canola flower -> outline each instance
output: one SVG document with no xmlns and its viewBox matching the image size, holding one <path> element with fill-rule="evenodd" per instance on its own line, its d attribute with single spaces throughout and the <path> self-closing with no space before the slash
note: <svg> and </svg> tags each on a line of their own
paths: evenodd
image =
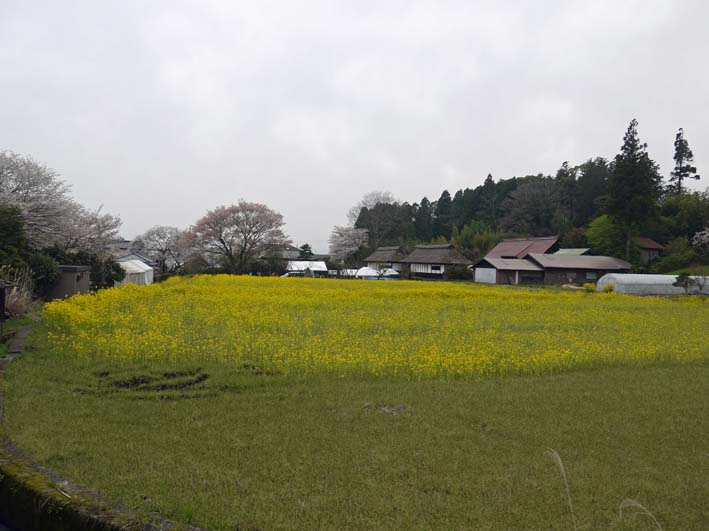
<svg viewBox="0 0 709 531">
<path fill-rule="evenodd" d="M 280 373 L 387 374 L 415 378 L 438 377 L 470 377 L 501 374 L 544 374 L 582 367 L 614 364 L 691 363 L 709 360 L 709 339 L 703 330 L 709 321 L 709 303 L 690 296 L 674 299 L 526 289 L 456 283 L 392 282 L 244 277 L 219 275 L 169 279 L 165 282 L 141 287 L 129 285 L 46 304 L 45 315 L 50 345 L 57 354 L 87 358 L 195 363 L 205 360 L 254 365 Z"/>
</svg>

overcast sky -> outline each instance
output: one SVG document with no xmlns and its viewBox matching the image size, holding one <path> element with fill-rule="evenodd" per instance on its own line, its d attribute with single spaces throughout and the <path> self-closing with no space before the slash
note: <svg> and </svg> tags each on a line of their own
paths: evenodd
<svg viewBox="0 0 709 531">
<path fill-rule="evenodd" d="M 186 228 L 210 208 L 242 199 L 266 204 L 285 215 L 286 231 L 298 245 L 307 242 L 323 253 L 333 224 L 345 224 L 347 211 L 366 192 L 380 188 L 410 202 L 482 183 L 489 172 L 497 179 L 538 172 L 553 173 L 565 159 L 576 164 L 596 155 L 611 158 L 618 151 L 629 120 L 638 118 L 640 135 L 665 176 L 671 171 L 674 135 L 683 126 L 703 178 L 696 188 L 709 187 L 709 3 L 701 1 L 546 1 L 513 2 L 356 0 L 346 1 L 122 0 L 118 2 L 0 0 L 0 148 L 30 155 L 60 172 L 82 204 L 121 215 L 124 236 L 130 238 L 158 223 Z"/>
</svg>

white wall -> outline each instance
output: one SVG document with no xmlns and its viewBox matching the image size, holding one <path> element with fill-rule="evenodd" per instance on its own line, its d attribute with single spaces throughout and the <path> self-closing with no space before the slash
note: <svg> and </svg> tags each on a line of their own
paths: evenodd
<svg viewBox="0 0 709 531">
<path fill-rule="evenodd" d="M 496 276 L 497 270 L 493 268 L 475 268 L 475 272 L 474 277 L 475 282 L 495 284 L 496 282 Z"/>
<path fill-rule="evenodd" d="M 445 271 L 445 266 L 441 264 L 420 264 L 412 263 L 411 266 L 411 273 L 421 273 L 430 274 L 443 275 Z M 431 265 L 438 265 L 440 268 L 440 270 L 433 270 Z"/>
</svg>

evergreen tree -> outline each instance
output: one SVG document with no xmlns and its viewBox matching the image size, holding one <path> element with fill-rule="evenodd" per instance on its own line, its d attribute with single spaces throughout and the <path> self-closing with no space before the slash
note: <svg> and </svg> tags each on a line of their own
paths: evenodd
<svg viewBox="0 0 709 531">
<path fill-rule="evenodd" d="M 464 198 L 462 190 L 458 190 L 455 194 L 452 200 L 451 209 L 451 224 L 453 228 L 461 228 L 463 225 L 463 220 Z"/>
<path fill-rule="evenodd" d="M 451 197 L 448 191 L 444 190 L 437 203 L 434 216 L 433 229 L 433 233 L 434 239 L 443 237 L 447 240 L 451 238 L 452 228 L 451 216 L 452 214 L 452 202 Z"/>
<path fill-rule="evenodd" d="M 417 240 L 427 242 L 429 242 L 433 237 L 432 219 L 433 215 L 431 203 L 425 196 L 416 209 L 414 219 L 415 236 Z"/>
<path fill-rule="evenodd" d="M 623 228 L 625 235 L 626 260 L 630 258 L 632 236 L 647 225 L 654 215 L 661 192 L 661 179 L 658 166 L 649 156 L 647 152 L 647 144 L 640 142 L 637 131 L 638 120 L 632 119 L 624 136 L 624 141 L 619 154 L 615 157 L 612 167 L 609 182 L 609 192 L 607 206 L 608 214 Z"/>
<path fill-rule="evenodd" d="M 677 132 L 674 144 L 675 149 L 674 156 L 675 165 L 674 169 L 671 173 L 669 189 L 670 192 L 679 195 L 683 193 L 683 181 L 687 179 L 694 179 L 698 180 L 700 176 L 696 174 L 697 168 L 692 165 L 694 158 L 693 153 L 689 147 L 687 140 L 684 137 L 683 129 L 681 127 Z"/>
<path fill-rule="evenodd" d="M 6 205 L 0 205 L 0 266 L 7 265 L 17 268 L 22 268 L 26 266 L 26 261 L 29 255 L 28 243 L 26 235 L 24 219 L 21 211 L 18 207 Z"/>
<path fill-rule="evenodd" d="M 482 186 L 480 202 L 480 210 L 478 214 L 478 218 L 494 229 L 497 227 L 497 223 L 499 204 L 497 196 L 497 186 L 491 174 L 489 173 Z"/>
<path fill-rule="evenodd" d="M 308 261 L 313 259 L 314 255 L 311 247 L 308 243 L 304 243 L 299 249 L 299 254 L 298 259 Z"/>
<path fill-rule="evenodd" d="M 610 170 L 609 165 L 607 160 L 601 157 L 593 159 L 589 159 L 579 166 L 579 174 L 576 185 L 576 195 L 575 208 L 576 216 L 574 221 L 576 225 L 586 225 L 597 216 L 607 195 Z"/>
<path fill-rule="evenodd" d="M 565 161 L 557 172 L 556 177 L 557 198 L 559 203 L 560 225 L 566 227 L 572 224 L 576 214 L 576 191 L 578 167 L 570 166 L 568 161 Z"/>
</svg>

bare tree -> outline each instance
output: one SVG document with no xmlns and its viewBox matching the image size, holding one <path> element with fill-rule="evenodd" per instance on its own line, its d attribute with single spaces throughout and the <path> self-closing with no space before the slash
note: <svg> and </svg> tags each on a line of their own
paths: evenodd
<svg viewBox="0 0 709 531">
<path fill-rule="evenodd" d="M 368 239 L 368 235 L 367 230 L 346 226 L 335 226 L 329 238 L 329 251 L 333 260 L 343 262 L 362 248 L 367 245 Z"/>
<path fill-rule="evenodd" d="M 102 212 L 102 208 L 90 210 L 75 202 L 69 195 L 69 188 L 55 171 L 29 157 L 24 157 L 9 151 L 0 152 L 0 203 L 17 206 L 23 214 L 29 244 L 35 248 L 39 248 L 57 245 L 66 251 L 75 251 L 82 250 L 97 254 L 106 250 L 109 242 L 117 237 L 121 222 L 118 217 Z"/>
<path fill-rule="evenodd" d="M 245 273 L 248 262 L 269 246 L 289 242 L 282 230 L 284 225 L 283 216 L 265 205 L 241 200 L 236 205 L 220 206 L 210 211 L 190 229 L 203 252 L 220 260 L 227 271 L 237 273 Z"/>
<path fill-rule="evenodd" d="M 155 261 L 163 272 L 174 272 L 182 269 L 185 261 L 190 255 L 192 251 L 192 239 L 190 234 L 175 227 L 165 226 L 155 226 L 134 239 L 131 249 L 135 252 L 141 253 Z"/>
<path fill-rule="evenodd" d="M 392 193 L 385 191 L 373 191 L 364 195 L 360 201 L 348 211 L 348 221 L 351 226 L 355 225 L 362 209 L 366 208 L 370 210 L 374 208 L 377 204 L 391 204 L 399 202 L 395 198 Z"/>
<path fill-rule="evenodd" d="M 16 206 L 21 210 L 25 223 L 29 242 L 32 247 L 39 248 L 55 244 L 57 235 L 61 236 L 61 229 L 67 224 L 67 218 L 75 213 L 75 204 L 69 195 L 69 188 L 55 171 L 29 157 L 24 157 L 10 151 L 2 151 L 0 155 L 0 203 Z"/>
<path fill-rule="evenodd" d="M 700 231 L 694 234 L 691 241 L 692 245 L 698 249 L 702 254 L 709 254 L 709 227 L 707 227 L 702 231 Z"/>
<path fill-rule="evenodd" d="M 118 232 L 122 224 L 121 220 L 116 216 L 106 213 L 102 213 L 102 206 L 95 210 L 88 209 L 72 201 L 64 216 L 56 221 L 58 226 L 53 243 L 61 247 L 66 252 L 84 251 L 101 256 L 107 252 L 110 243 L 118 238 Z"/>
</svg>

